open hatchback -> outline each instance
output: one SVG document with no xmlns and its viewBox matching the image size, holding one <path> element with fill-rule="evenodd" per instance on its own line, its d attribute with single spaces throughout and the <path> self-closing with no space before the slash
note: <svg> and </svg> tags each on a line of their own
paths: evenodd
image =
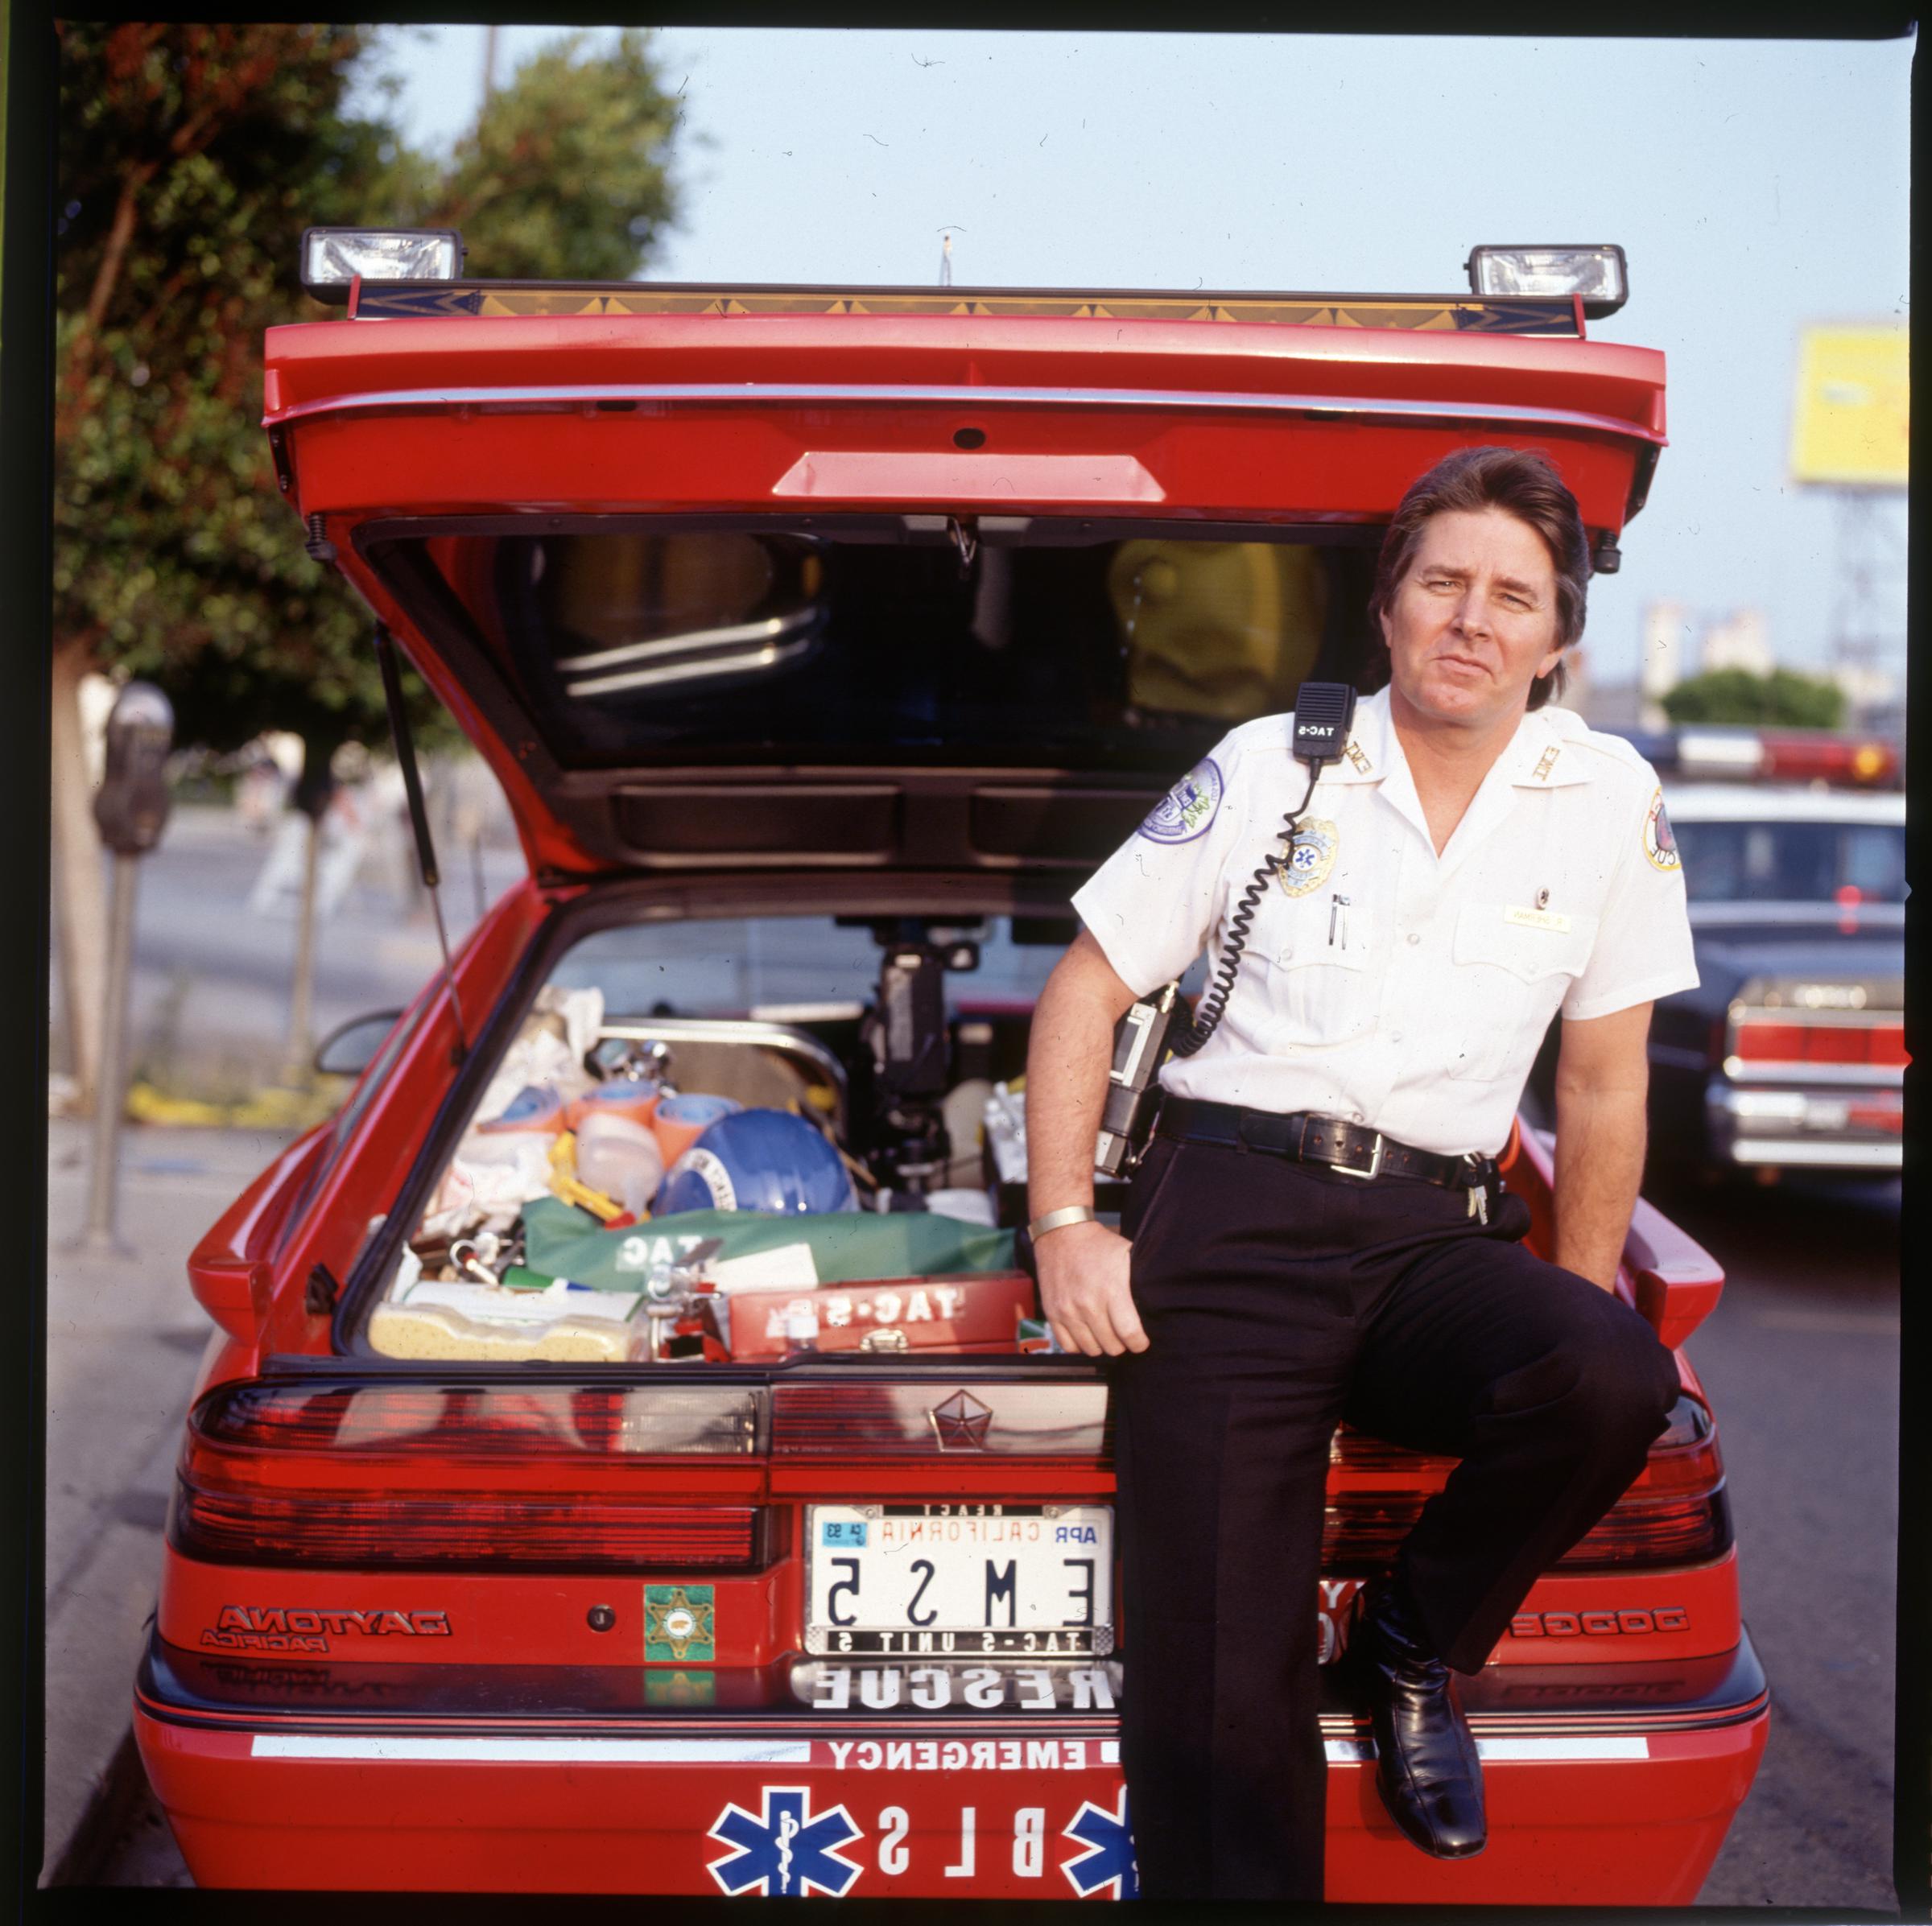
<svg viewBox="0 0 1932 1926">
<path fill-rule="evenodd" d="M 1097 1364 L 1049 1351 L 1016 1249 L 1030 1006 L 1074 926 L 1068 896 L 1221 732 L 1361 666 L 1375 544 L 1407 483 L 1457 445 L 1533 444 L 1557 462 L 1608 568 L 1664 439 L 1662 356 L 1587 340 L 1579 299 L 357 284 L 346 319 L 275 330 L 267 340 L 266 423 L 287 500 L 497 773 L 530 864 L 388 1034 L 333 1122 L 291 1144 L 195 1252 L 192 1284 L 226 1337 L 204 1364 L 183 1446 L 157 1621 L 136 1690 L 139 1748 L 192 1873 L 204 1885 L 938 1896 L 1127 1896 L 1135 1889 L 1115 1721 L 1133 1664 L 1115 1591 L 1107 1381 Z M 1674 1421 L 1628 1495 L 1537 1587 L 1465 1700 L 1488 1765 L 1491 1845 L 1466 1863 L 1424 1858 L 1381 1812 L 1365 1720 L 1330 1700 L 1328 1896 L 1339 1900 L 1681 1903 L 1694 1899 L 1763 1749 L 1766 1688 L 1742 1627 L 1715 1423 L 1687 1361 Z M 1344 1431 L 1335 1445 L 1321 1594 L 1326 1652 L 1345 1639 L 1348 1606 L 1449 1466 Z M 1722 1279 L 1707 1256 L 1642 1204 L 1618 1287 L 1678 1346 L 1715 1301 Z M 1505 1166 L 1548 1243 L 1549 1145 L 1521 1126 Z"/>
</svg>

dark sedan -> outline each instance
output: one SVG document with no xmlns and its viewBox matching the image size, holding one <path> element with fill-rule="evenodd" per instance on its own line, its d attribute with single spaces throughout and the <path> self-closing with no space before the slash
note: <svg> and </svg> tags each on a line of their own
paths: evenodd
<svg viewBox="0 0 1932 1926">
<path fill-rule="evenodd" d="M 1666 794 L 1688 883 L 1700 986 L 1659 1003 L 1651 1037 L 1653 1147 L 1657 1160 L 1719 1169 L 1897 1172 L 1902 1164 L 1905 799 L 1900 792 L 1864 793 L 1766 785 L 1687 785 Z"/>
</svg>

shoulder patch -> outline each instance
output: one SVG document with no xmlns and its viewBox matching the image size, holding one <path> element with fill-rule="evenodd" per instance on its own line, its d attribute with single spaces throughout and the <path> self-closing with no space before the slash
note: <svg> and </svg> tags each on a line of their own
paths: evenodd
<svg viewBox="0 0 1932 1926">
<path fill-rule="evenodd" d="M 1139 826 L 1138 834 L 1158 843 L 1179 843 L 1190 841 L 1205 833 L 1218 812 L 1226 790 L 1220 768 L 1211 757 L 1205 759 L 1178 782 Z"/>
<path fill-rule="evenodd" d="M 1681 860 L 1659 788 L 1654 790 L 1645 817 L 1643 831 L 1645 854 L 1653 868 L 1666 872 L 1678 870 L 1681 866 Z"/>
</svg>

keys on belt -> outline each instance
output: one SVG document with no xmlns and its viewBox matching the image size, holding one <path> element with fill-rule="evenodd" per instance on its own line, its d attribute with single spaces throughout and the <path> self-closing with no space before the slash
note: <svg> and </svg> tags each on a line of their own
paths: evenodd
<svg viewBox="0 0 1932 1926">
<path fill-rule="evenodd" d="M 1388 1174 L 1417 1177 L 1442 1187 L 1467 1190 L 1470 1198 L 1469 1214 L 1487 1224 L 1487 1190 L 1497 1175 L 1493 1159 L 1473 1155 L 1451 1157 L 1418 1149 L 1338 1119 L 1305 1112 L 1276 1113 L 1170 1095 L 1164 1100 L 1156 1125 L 1156 1135 L 1184 1140 L 1237 1146 L 1286 1157 L 1292 1161 L 1322 1163 L 1340 1173 L 1369 1180 Z"/>
</svg>

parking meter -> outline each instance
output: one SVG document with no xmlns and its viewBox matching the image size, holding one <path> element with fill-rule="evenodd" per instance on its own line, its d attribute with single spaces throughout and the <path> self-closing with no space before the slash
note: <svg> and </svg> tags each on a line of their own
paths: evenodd
<svg viewBox="0 0 1932 1926">
<path fill-rule="evenodd" d="M 115 857 L 101 1033 L 101 1054 L 94 1105 L 93 1157 L 82 1247 L 105 1252 L 124 1250 L 114 1232 L 118 1132 L 126 1094 L 128 986 L 131 964 L 137 860 L 158 844 L 169 811 L 164 764 L 171 745 L 174 718 L 171 705 L 158 687 L 137 680 L 122 688 L 106 722 L 105 777 L 93 806 L 101 841 Z"/>
<path fill-rule="evenodd" d="M 174 718 L 171 705 L 160 691 L 150 683 L 136 680 L 126 685 L 117 699 L 105 727 L 105 776 L 93 802 L 93 812 L 104 844 L 118 856 L 137 856 L 152 850 L 159 839 L 170 808 L 163 768 L 171 745 Z"/>
</svg>

